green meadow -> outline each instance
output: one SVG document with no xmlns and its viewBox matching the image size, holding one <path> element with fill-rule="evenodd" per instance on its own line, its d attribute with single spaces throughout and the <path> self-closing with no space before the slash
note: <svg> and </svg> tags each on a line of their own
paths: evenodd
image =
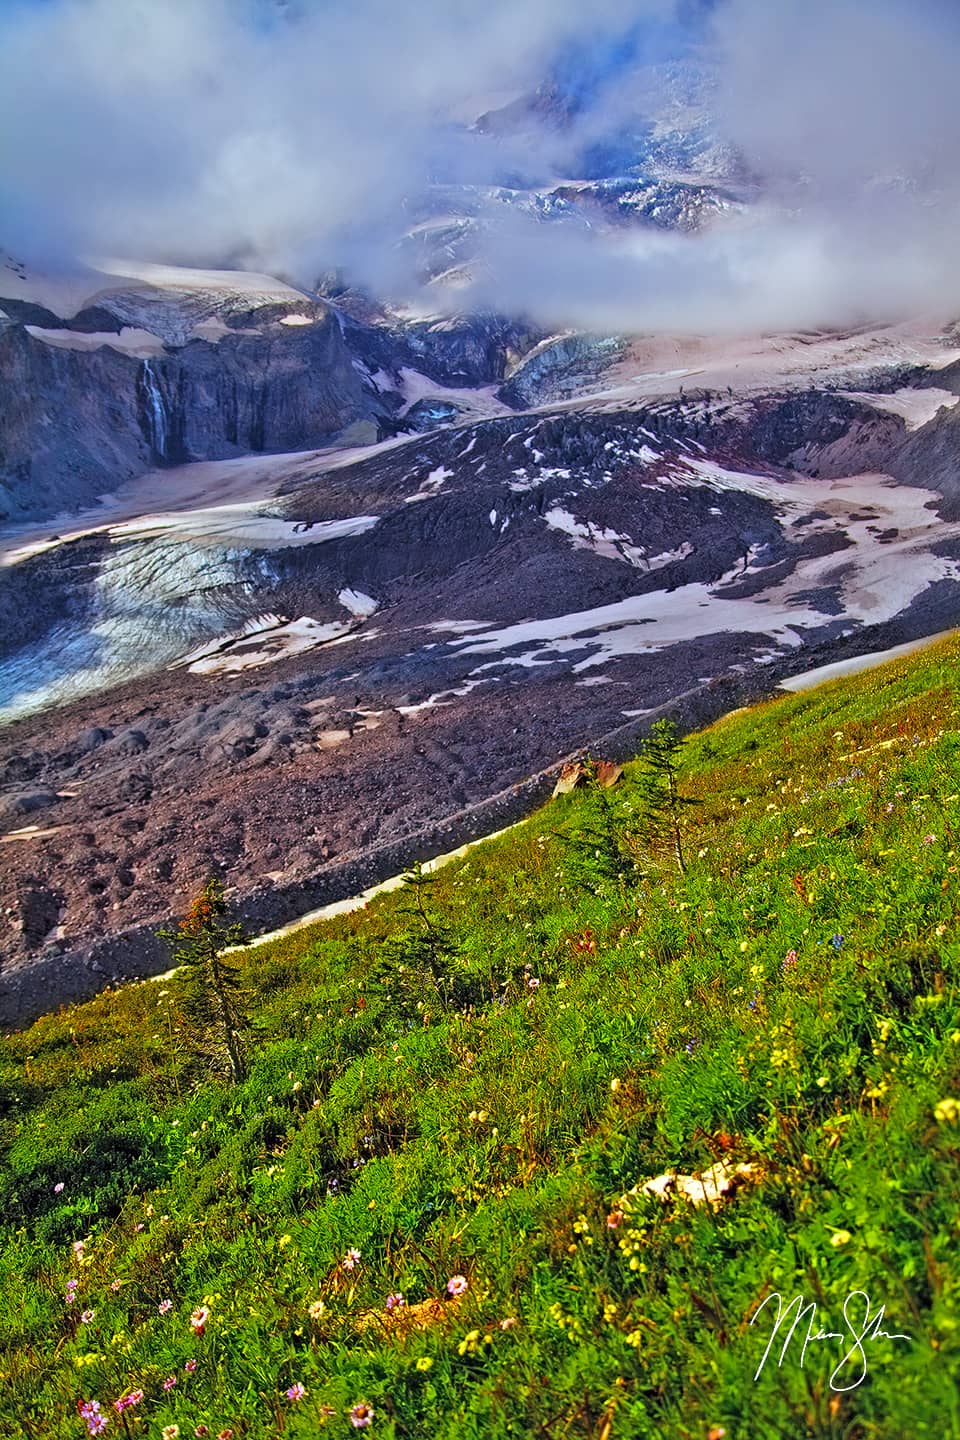
<svg viewBox="0 0 960 1440">
<path fill-rule="evenodd" d="M 180 973 L 53 1014 L 0 1042 L 0 1433 L 5 1437 L 344 1437 L 362 1429 L 379 1440 L 547 1437 L 551 1440 L 800 1440 L 960 1436 L 960 904 L 959 642 L 953 638 L 904 661 L 739 713 L 688 739 L 680 754 L 682 867 L 642 810 L 644 763 L 631 764 L 617 787 L 575 790 L 457 862 L 356 912 L 233 956 L 244 1070 L 236 1084 Z M 724 1195 L 689 1197 L 677 1181 L 643 1192 L 656 1176 L 697 1176 L 721 1163 L 736 1181 Z M 815 1303 L 788 1339 L 789 1319 L 762 1363 L 776 1321 L 774 1295 Z"/>
</svg>

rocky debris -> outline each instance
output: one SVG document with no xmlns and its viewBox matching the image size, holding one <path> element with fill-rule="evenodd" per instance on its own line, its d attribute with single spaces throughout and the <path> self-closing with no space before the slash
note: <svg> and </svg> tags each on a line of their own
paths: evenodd
<svg viewBox="0 0 960 1440">
<path fill-rule="evenodd" d="M 58 925 L 65 901 L 63 894 L 50 888 L 37 878 L 30 876 L 22 879 L 18 885 L 14 905 L 6 910 L 13 929 L 21 935 L 25 945 L 31 949 L 41 944 Z"/>
<path fill-rule="evenodd" d="M 45 788 L 17 792 L 0 796 L 0 826 L 6 821 L 12 820 L 38 812 L 56 804 L 58 798 L 55 791 Z"/>
</svg>

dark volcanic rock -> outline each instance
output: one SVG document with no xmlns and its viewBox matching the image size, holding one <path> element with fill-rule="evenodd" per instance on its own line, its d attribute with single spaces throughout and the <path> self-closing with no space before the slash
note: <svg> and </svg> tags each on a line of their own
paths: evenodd
<svg viewBox="0 0 960 1440">
<path fill-rule="evenodd" d="M 41 788 L 33 790 L 22 791 L 0 796 L 0 823 L 28 815 L 47 808 L 57 803 L 57 795 L 53 790 Z"/>
</svg>

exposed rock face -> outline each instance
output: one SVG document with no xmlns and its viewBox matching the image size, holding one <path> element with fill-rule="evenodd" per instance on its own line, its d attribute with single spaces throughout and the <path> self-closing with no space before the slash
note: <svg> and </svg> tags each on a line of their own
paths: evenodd
<svg viewBox="0 0 960 1440">
<path fill-rule="evenodd" d="M 19 325 L 7 327 L 0 335 L 0 384 L 5 399 L 0 414 L 0 519 L 18 519 L 55 514 L 60 510 L 91 503 L 101 494 L 151 466 L 151 447 L 141 422 L 137 380 L 141 362 L 105 346 L 91 354 L 42 343 Z"/>
<path fill-rule="evenodd" d="M 19 324 L 0 331 L 0 386 L 6 398 L 0 416 L 0 518 L 26 519 L 78 508 L 152 466 L 271 450 L 293 450 L 317 446 L 335 432 L 381 408 L 353 364 L 335 315 L 324 306 L 312 306 L 306 323 L 291 325 L 254 311 L 251 326 L 210 341 L 201 338 L 147 357 L 126 353 L 105 343 L 95 348 L 71 348 L 72 330 L 62 327 L 63 344 L 36 337 Z"/>
<path fill-rule="evenodd" d="M 595 337 L 573 334 L 545 340 L 521 359 L 511 371 L 508 379 L 498 392 L 498 398 L 518 410 L 554 401 L 582 390 L 586 377 L 597 377 L 622 354 L 623 342 L 617 337 Z"/>
<path fill-rule="evenodd" d="M 510 364 L 542 338 L 543 332 L 525 322 L 487 313 L 459 315 L 441 319 L 417 320 L 400 323 L 385 314 L 371 314 L 370 308 L 360 301 L 341 296 L 337 304 L 361 317 L 348 323 L 344 333 L 351 350 L 371 368 L 397 374 L 404 365 L 416 370 L 442 385 L 451 387 L 487 385 L 502 382 Z"/>
</svg>

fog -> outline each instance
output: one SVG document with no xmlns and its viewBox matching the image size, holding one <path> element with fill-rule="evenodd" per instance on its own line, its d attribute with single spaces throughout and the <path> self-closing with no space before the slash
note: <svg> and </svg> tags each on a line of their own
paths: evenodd
<svg viewBox="0 0 960 1440">
<path fill-rule="evenodd" d="M 484 0 L 425 0 L 406 8 L 387 0 L 28 0 L 7 0 L 0 18 L 0 244 L 38 265 L 117 254 L 172 263 L 249 266 L 309 285 L 333 267 L 378 294 L 438 309 L 479 305 L 525 314 L 544 325 L 609 331 L 782 329 L 960 308 L 953 236 L 960 215 L 959 90 L 952 77 L 960 54 L 960 13 L 942 0 L 684 0 Z M 429 205 L 430 186 L 515 184 L 546 189 L 576 175 L 587 146 L 631 133 L 670 103 L 658 64 L 681 56 L 708 77 L 709 123 L 739 156 L 743 204 L 694 237 L 635 226 L 546 222 L 473 197 L 480 219 L 469 264 L 455 292 L 434 285 L 423 295 L 402 233 Z M 544 102 L 478 135 L 471 122 L 548 83 Z"/>
</svg>

